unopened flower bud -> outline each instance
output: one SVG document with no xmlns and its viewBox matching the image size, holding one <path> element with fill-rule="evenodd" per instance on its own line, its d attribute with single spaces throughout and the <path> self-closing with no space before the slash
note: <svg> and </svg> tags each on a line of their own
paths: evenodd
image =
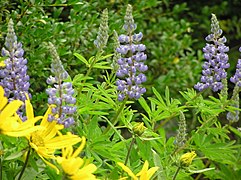
<svg viewBox="0 0 241 180">
<path fill-rule="evenodd" d="M 191 164 L 193 160 L 196 156 L 197 154 L 196 155 L 195 151 L 191 151 L 191 152 L 186 153 L 181 156 L 180 159 L 180 165 L 186 167 L 188 167 L 190 164 L 191 166 Z"/>
<path fill-rule="evenodd" d="M 134 125 L 133 130 L 134 134 L 138 135 L 136 136 L 141 136 L 144 132 L 146 129 L 146 127 L 145 127 L 143 122 L 139 123 L 138 123 Z"/>
</svg>

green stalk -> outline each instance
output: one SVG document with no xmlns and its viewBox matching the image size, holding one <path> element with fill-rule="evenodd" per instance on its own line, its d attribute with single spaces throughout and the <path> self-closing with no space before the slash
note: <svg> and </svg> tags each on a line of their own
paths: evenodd
<svg viewBox="0 0 241 180">
<path fill-rule="evenodd" d="M 112 121 L 113 126 L 115 126 L 115 125 L 118 121 L 119 116 L 124 108 L 126 103 L 128 99 L 128 97 L 126 97 L 119 108 L 116 114 L 112 120 L 111 123 Z M 111 127 L 112 126 L 108 125 L 103 134 L 106 134 L 110 129 Z"/>
<path fill-rule="evenodd" d="M 0 156 L 0 180 L 2 180 L 2 158 Z"/>
<path fill-rule="evenodd" d="M 128 150 L 127 157 L 126 155 L 125 163 L 123 164 L 127 165 L 130 154 L 131 151 L 133 146 L 135 143 L 135 136 L 133 136 L 132 139 L 130 146 Z"/>
<path fill-rule="evenodd" d="M 30 147 L 27 153 L 26 159 L 21 171 L 20 175 L 18 176 L 18 180 L 20 180 L 27 166 L 28 162 L 31 152 L 31 148 Z"/>
<path fill-rule="evenodd" d="M 172 180 L 175 180 L 181 168 L 179 167 L 178 167 L 174 175 Z"/>
</svg>

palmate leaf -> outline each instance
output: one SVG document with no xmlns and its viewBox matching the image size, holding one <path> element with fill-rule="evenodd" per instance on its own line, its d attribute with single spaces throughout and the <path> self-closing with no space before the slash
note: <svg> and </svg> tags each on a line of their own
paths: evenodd
<svg viewBox="0 0 241 180">
<path fill-rule="evenodd" d="M 196 133 L 193 135 L 193 139 L 196 145 L 196 148 L 202 152 L 205 156 L 206 157 L 214 161 L 215 161 L 228 164 L 235 164 L 236 158 L 235 156 L 237 152 L 237 150 L 236 149 L 240 146 L 234 145 L 236 141 L 222 142 L 215 142 L 214 139 L 214 135 L 210 134 L 209 135 L 201 133 Z"/>
<path fill-rule="evenodd" d="M 155 88 L 151 88 L 153 89 L 153 93 L 156 95 L 157 99 L 152 97 L 148 97 L 149 102 L 150 100 L 151 108 L 143 97 L 138 100 L 140 104 L 146 112 L 148 114 L 148 118 L 144 115 L 142 113 L 142 116 L 150 122 L 154 122 L 158 121 L 171 117 L 176 116 L 178 115 L 180 110 L 184 108 L 185 107 L 180 107 L 178 106 L 182 103 L 179 100 L 170 98 L 169 90 L 167 87 L 165 92 L 165 96 L 164 100 L 160 94 L 159 94 Z"/>
</svg>

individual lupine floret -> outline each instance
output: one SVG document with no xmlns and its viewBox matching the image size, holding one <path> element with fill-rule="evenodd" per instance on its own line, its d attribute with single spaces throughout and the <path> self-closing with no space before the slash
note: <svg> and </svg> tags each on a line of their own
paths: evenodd
<svg viewBox="0 0 241 180">
<path fill-rule="evenodd" d="M 12 20 L 13 19 L 10 19 L 8 25 L 8 30 L 7 35 L 5 39 L 5 47 L 2 48 L 2 53 L 1 51 L 2 56 L 6 58 L 4 62 L 5 66 L 4 68 L 0 69 L 0 79 L 1 77 L 0 85 L 4 88 L 5 94 L 5 96 L 9 98 L 9 101 L 16 100 L 20 100 L 24 102 L 26 99 L 26 95 L 27 93 L 30 98 L 31 96 L 28 91 L 30 86 L 29 80 L 29 76 L 27 74 L 27 61 L 28 60 L 23 57 L 24 53 L 24 51 L 21 43 L 17 41 L 17 37 L 14 31 L 14 24 Z"/>
<path fill-rule="evenodd" d="M 108 11 L 109 10 L 105 9 L 102 14 L 101 17 L 101 21 L 98 33 L 97 38 L 94 42 L 95 46 L 102 51 L 106 46 L 108 39 L 109 35 L 108 34 L 109 27 L 108 26 Z"/>
<path fill-rule="evenodd" d="M 139 43 L 144 35 L 141 32 L 137 34 L 133 34 L 133 32 L 137 27 L 134 21 L 132 14 L 132 6 L 128 4 L 126 12 L 124 28 L 128 35 L 121 34 L 118 39 L 121 45 L 115 50 L 123 56 L 117 60 L 119 67 L 116 74 L 119 79 L 116 81 L 117 86 L 117 90 L 121 92 L 118 95 L 118 100 L 121 101 L 128 97 L 132 99 L 139 99 L 142 94 L 146 92 L 145 88 L 140 85 L 146 81 L 146 77 L 143 73 L 149 68 L 143 63 L 147 58 L 146 54 L 142 51 L 145 51 L 146 47 L 145 45 Z"/>
<path fill-rule="evenodd" d="M 51 42 L 50 44 L 50 48 L 52 56 L 51 71 L 54 75 L 54 76 L 55 77 L 51 76 L 46 80 L 49 85 L 53 85 L 53 87 L 46 90 L 47 94 L 49 95 L 48 102 L 51 105 L 55 105 L 55 106 L 52 110 L 53 115 L 49 115 L 48 120 L 50 121 L 57 120 L 58 124 L 62 124 L 66 127 L 68 127 L 74 123 L 74 119 L 73 116 L 76 111 L 76 107 L 74 106 L 76 102 L 76 100 L 73 96 L 74 94 L 74 90 L 72 86 L 72 83 L 68 82 L 64 82 L 68 77 L 69 76 L 67 72 L 65 70 L 62 64 L 54 46 Z"/>
<path fill-rule="evenodd" d="M 224 88 L 224 84 L 222 81 L 226 79 L 227 75 L 227 74 L 225 70 L 231 66 L 228 62 L 228 55 L 226 54 L 229 50 L 229 47 L 225 46 L 226 40 L 225 36 L 221 37 L 222 33 L 222 31 L 219 26 L 219 22 L 214 14 L 212 14 L 211 23 L 211 31 L 212 33 L 206 37 L 206 41 L 212 43 L 206 43 L 206 45 L 203 49 L 204 54 L 204 58 L 207 60 L 202 67 L 203 67 L 202 74 L 200 82 L 195 85 L 194 88 L 200 91 L 202 91 L 210 87 L 215 92 Z"/>
</svg>

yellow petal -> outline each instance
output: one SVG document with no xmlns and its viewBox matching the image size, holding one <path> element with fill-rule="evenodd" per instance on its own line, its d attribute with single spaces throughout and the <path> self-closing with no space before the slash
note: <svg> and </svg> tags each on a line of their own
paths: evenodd
<svg viewBox="0 0 241 180">
<path fill-rule="evenodd" d="M 145 173 L 147 173 L 148 168 L 149 164 L 147 160 L 146 160 L 144 164 L 142 170 L 135 176 L 140 176 Z"/>
<path fill-rule="evenodd" d="M 3 90 L 2 86 L 0 86 L 0 110 L 2 110 L 5 106 L 7 104 L 8 100 L 5 96 L 4 98 L 4 88 Z"/>
<path fill-rule="evenodd" d="M 138 180 L 138 179 L 130 169 L 122 163 L 120 162 L 116 163 L 120 166 L 121 166 L 121 167 L 124 171 L 128 173 L 128 175 L 134 179 L 134 180 Z"/>
<path fill-rule="evenodd" d="M 5 132 L 3 133 L 6 135 L 14 137 L 19 137 L 28 136 L 35 131 L 43 129 L 43 127 L 39 126 L 34 126 L 34 127 L 26 129 L 13 131 Z"/>
<path fill-rule="evenodd" d="M 94 164 L 90 164 L 86 166 L 79 170 L 78 173 L 72 176 L 71 177 L 72 180 L 96 180 L 96 179 L 95 175 L 91 174 L 97 169 L 95 165 Z"/>
<path fill-rule="evenodd" d="M 27 119 L 31 119 L 34 118 L 34 113 L 32 105 L 30 102 L 28 95 L 26 93 L 27 100 L 25 100 L 26 112 Z"/>
<path fill-rule="evenodd" d="M 159 168 L 160 167 L 153 167 L 149 169 L 147 173 L 148 179 L 150 179 L 155 173 Z"/>
<path fill-rule="evenodd" d="M 45 158 L 40 155 L 39 156 L 47 165 L 56 170 L 56 173 L 59 174 L 59 169 L 54 165 L 46 160 L 45 159 Z"/>
<path fill-rule="evenodd" d="M 77 173 L 79 168 L 83 165 L 84 161 L 84 160 L 79 157 L 78 158 L 74 158 L 66 159 L 62 161 L 61 165 L 63 169 L 66 174 L 72 175 Z"/>
<path fill-rule="evenodd" d="M 14 114 L 19 108 L 19 107 L 24 103 L 19 100 L 14 100 L 10 102 L 2 111 L 0 115 L 0 119 L 5 119 L 7 117 L 13 116 Z"/>
<path fill-rule="evenodd" d="M 72 157 L 76 157 L 80 154 L 84 147 L 86 143 L 86 139 L 83 135 L 82 139 L 81 144 L 77 150 L 73 153 Z"/>
<path fill-rule="evenodd" d="M 0 67 L 5 67 L 7 65 L 3 62 L 5 61 L 0 61 Z"/>
<path fill-rule="evenodd" d="M 75 135 L 70 136 L 68 135 L 63 135 L 61 136 L 60 136 L 53 138 L 50 140 L 46 142 L 45 143 L 46 148 L 50 148 L 61 149 L 75 144 L 81 141 L 81 138 Z"/>
</svg>

